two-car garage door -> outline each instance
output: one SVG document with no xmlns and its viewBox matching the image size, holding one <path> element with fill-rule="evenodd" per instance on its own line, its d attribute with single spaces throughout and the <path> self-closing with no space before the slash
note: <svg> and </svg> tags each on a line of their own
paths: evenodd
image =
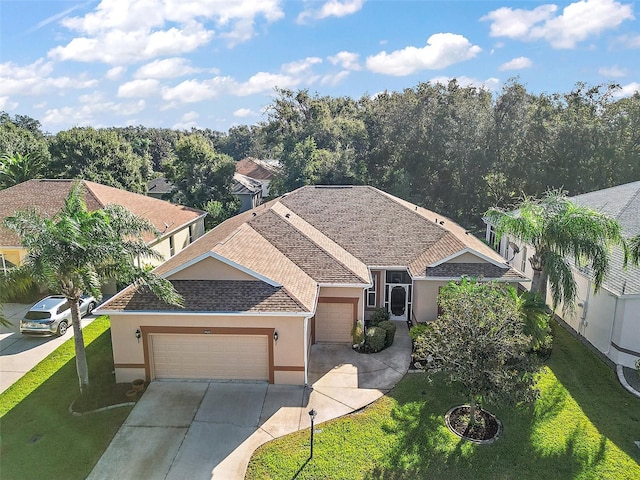
<svg viewBox="0 0 640 480">
<path fill-rule="evenodd" d="M 154 377 L 158 379 L 212 379 L 269 380 L 268 335 L 252 335 L 210 334 L 206 335 L 178 334 L 150 334 L 151 359 Z"/>
</svg>

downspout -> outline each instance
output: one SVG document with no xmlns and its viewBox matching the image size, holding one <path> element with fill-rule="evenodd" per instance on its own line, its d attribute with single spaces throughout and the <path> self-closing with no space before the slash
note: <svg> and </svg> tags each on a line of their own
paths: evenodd
<svg viewBox="0 0 640 480">
<path fill-rule="evenodd" d="M 308 385 L 308 365 L 309 353 L 308 348 L 309 350 L 308 339 L 308 325 L 310 317 L 304 317 L 303 327 L 304 345 L 304 353 L 305 351 L 304 360 L 304 382 L 305 386 Z"/>
<path fill-rule="evenodd" d="M 582 309 L 583 309 L 580 323 L 582 331 L 582 336 L 586 337 L 586 328 L 588 324 L 587 318 L 589 306 L 591 287 L 591 283 L 589 283 L 585 300 L 584 300 Z"/>
<path fill-rule="evenodd" d="M 612 325 L 611 326 L 607 352 L 605 352 L 605 353 L 609 359 L 609 355 L 611 348 L 612 338 L 616 320 L 617 316 L 617 311 L 619 298 L 616 294 L 615 299 L 614 309 Z"/>
</svg>

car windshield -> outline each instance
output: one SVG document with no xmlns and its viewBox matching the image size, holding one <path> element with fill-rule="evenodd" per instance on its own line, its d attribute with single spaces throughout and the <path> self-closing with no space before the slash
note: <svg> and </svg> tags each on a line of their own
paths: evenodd
<svg viewBox="0 0 640 480">
<path fill-rule="evenodd" d="M 46 319 L 50 318 L 50 313 L 48 312 L 34 311 L 29 311 L 24 317 L 28 320 L 39 320 Z"/>
</svg>

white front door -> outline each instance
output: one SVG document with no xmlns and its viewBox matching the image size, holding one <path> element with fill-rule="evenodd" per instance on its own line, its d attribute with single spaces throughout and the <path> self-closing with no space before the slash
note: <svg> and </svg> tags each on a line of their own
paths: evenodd
<svg viewBox="0 0 640 480">
<path fill-rule="evenodd" d="M 396 320 L 407 321 L 408 317 L 408 289 L 409 285 L 401 284 L 387 284 L 388 292 L 388 297 L 389 301 L 388 308 L 391 320 Z"/>
</svg>

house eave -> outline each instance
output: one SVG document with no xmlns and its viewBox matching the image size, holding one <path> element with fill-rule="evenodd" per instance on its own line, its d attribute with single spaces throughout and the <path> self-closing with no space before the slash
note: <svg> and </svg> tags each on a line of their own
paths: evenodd
<svg viewBox="0 0 640 480">
<path fill-rule="evenodd" d="M 424 281 L 459 281 L 463 278 L 475 278 L 469 276 L 447 277 L 429 277 L 424 276 L 420 277 L 413 277 L 413 280 Z M 502 277 L 477 277 L 482 281 L 493 281 L 515 283 L 513 282 L 522 283 L 527 282 L 531 282 L 531 279 L 526 278 L 522 279 L 506 279 Z"/>
<path fill-rule="evenodd" d="M 173 316 L 177 315 L 198 317 L 205 316 L 267 316 L 306 317 L 313 316 L 313 312 L 304 311 L 296 312 L 259 311 L 233 311 L 197 312 L 177 310 L 173 311 L 147 310 L 102 310 L 98 308 L 93 312 L 98 315 L 138 316 L 142 315 L 167 316 Z"/>
</svg>

